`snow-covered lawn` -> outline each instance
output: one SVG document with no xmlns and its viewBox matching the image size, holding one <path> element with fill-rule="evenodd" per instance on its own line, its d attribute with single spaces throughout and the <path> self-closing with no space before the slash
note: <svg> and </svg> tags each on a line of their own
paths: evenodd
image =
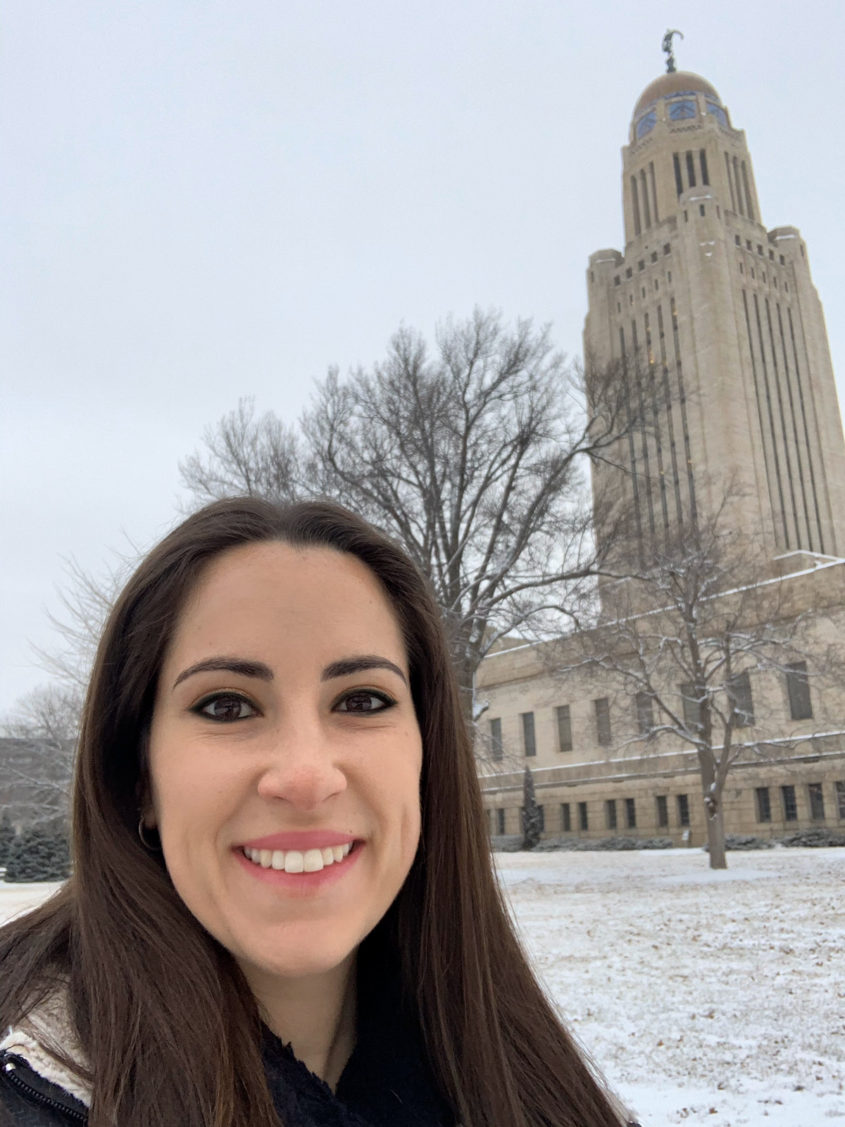
<svg viewBox="0 0 845 1127">
<path fill-rule="evenodd" d="M 497 864 L 515 916 L 538 970 L 577 1036 L 646 1127 L 824 1127 L 845 1122 L 845 849 L 781 849 L 729 855 L 730 870 L 711 874 L 700 851 L 515 854 L 497 855 Z M 55 885 L 0 886 L 0 920 L 38 902 Z"/>
<path fill-rule="evenodd" d="M 499 870 L 522 934 L 543 979 L 579 1039 L 645 1127 L 679 1124 L 714 1127 L 822 1127 L 845 1122 L 845 849 L 782 849 L 729 855 L 729 870 L 711 873 L 701 851 L 496 855 Z"/>
</svg>

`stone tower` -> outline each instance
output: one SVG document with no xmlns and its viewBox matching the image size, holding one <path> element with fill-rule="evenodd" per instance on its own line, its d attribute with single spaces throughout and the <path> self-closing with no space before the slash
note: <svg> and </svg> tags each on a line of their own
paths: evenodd
<svg viewBox="0 0 845 1127">
<path fill-rule="evenodd" d="M 635 551 L 647 563 L 649 546 L 675 536 L 726 504 L 731 525 L 754 532 L 763 546 L 762 572 L 775 575 L 802 565 L 801 554 L 845 555 L 845 446 L 822 309 L 810 273 L 806 247 L 796 227 L 765 228 L 744 132 L 736 129 L 714 86 L 696 74 L 672 71 L 650 83 L 635 104 L 628 143 L 622 150 L 625 251 L 601 250 L 591 255 L 588 272 L 589 309 L 585 327 L 585 355 L 588 367 L 618 363 L 637 425 L 616 449 L 615 465 L 600 465 L 593 471 L 599 534 L 608 536 L 614 514 L 625 513 L 633 527 Z"/>
</svg>

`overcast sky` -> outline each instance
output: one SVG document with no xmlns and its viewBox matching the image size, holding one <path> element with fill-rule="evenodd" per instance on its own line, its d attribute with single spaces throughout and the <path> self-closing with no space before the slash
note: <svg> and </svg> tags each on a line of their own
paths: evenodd
<svg viewBox="0 0 845 1127">
<path fill-rule="evenodd" d="M 622 246 L 620 155 L 637 95 L 665 67 L 659 44 L 667 27 L 681 27 L 678 66 L 710 79 L 749 141 L 765 226 L 796 225 L 806 238 L 813 275 L 824 305 L 842 399 L 845 370 L 845 232 L 842 225 L 845 4 L 717 1 L 695 6 L 653 2 L 576 4 L 555 0 L 229 0 L 5 0 L 0 31 L 0 210 L 3 220 L 0 308 L 0 431 L 4 518 L 0 713 L 45 678 L 31 645 L 55 646 L 46 612 L 58 612 L 65 556 L 97 574 L 130 542 L 146 548 L 172 524 L 181 506 L 178 461 L 198 447 L 203 430 L 247 395 L 293 421 L 307 400 L 311 383 L 335 363 L 343 370 L 378 359 L 401 321 L 431 333 L 440 317 L 468 314 L 475 304 L 551 323 L 558 347 L 578 355 L 586 305 L 584 274 L 591 251 Z"/>
</svg>

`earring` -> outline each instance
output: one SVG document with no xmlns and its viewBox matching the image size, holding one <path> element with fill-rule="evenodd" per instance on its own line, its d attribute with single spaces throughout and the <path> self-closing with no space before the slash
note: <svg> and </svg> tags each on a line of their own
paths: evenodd
<svg viewBox="0 0 845 1127">
<path fill-rule="evenodd" d="M 155 830 L 155 827 L 147 827 L 144 822 L 143 817 L 140 817 L 138 825 L 138 835 L 141 842 L 146 850 L 153 853 L 161 851 L 161 842 L 156 833 L 156 843 L 152 844 L 145 836 L 145 831 L 152 829 Z"/>
</svg>

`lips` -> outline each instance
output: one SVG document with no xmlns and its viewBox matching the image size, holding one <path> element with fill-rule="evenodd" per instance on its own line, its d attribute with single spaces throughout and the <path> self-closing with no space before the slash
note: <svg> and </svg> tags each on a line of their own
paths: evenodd
<svg viewBox="0 0 845 1127">
<path fill-rule="evenodd" d="M 284 851 L 291 850 L 303 852 L 310 850 L 337 846 L 352 845 L 356 839 L 352 834 L 328 830 L 310 830 L 306 831 L 295 831 L 279 832 L 243 842 L 238 846 L 243 850 L 257 850 Z"/>
</svg>

